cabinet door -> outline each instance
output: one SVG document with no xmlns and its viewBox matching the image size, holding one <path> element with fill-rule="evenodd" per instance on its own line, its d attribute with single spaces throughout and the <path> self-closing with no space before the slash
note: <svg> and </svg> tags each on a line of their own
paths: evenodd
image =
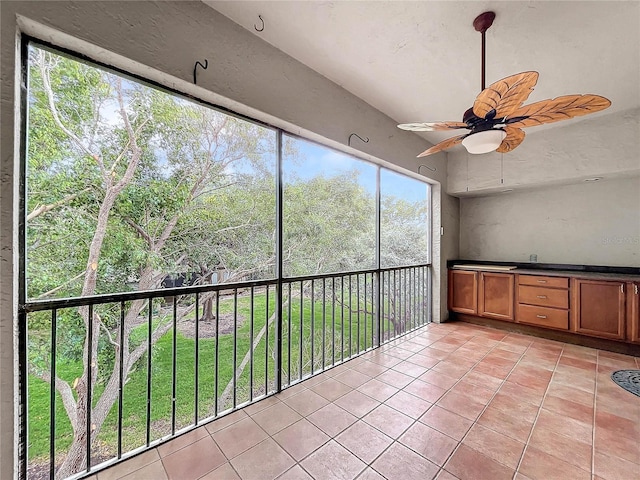
<svg viewBox="0 0 640 480">
<path fill-rule="evenodd" d="M 627 324 L 628 340 L 635 343 L 640 343 L 640 283 L 627 283 Z"/>
<path fill-rule="evenodd" d="M 513 321 L 514 317 L 514 274 L 480 272 L 479 289 L 479 301 L 478 310 L 480 316 L 488 317 L 502 320 Z"/>
<path fill-rule="evenodd" d="M 572 329 L 579 333 L 606 338 L 625 339 L 625 286 L 624 282 L 587 280 L 575 279 L 573 284 L 572 295 L 573 300 L 572 309 Z"/>
<path fill-rule="evenodd" d="M 477 315 L 477 272 L 473 271 L 457 270 L 449 270 L 448 301 L 449 310 L 456 312 Z"/>
</svg>

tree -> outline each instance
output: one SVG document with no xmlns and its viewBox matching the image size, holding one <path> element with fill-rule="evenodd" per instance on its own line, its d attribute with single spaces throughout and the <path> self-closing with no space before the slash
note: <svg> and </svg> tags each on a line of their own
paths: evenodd
<svg viewBox="0 0 640 480">
<path fill-rule="evenodd" d="M 272 131 L 82 63 L 33 47 L 30 52 L 29 141 L 27 180 L 27 293 L 29 299 L 80 296 L 159 288 L 167 274 L 195 275 L 199 284 L 211 283 L 212 273 L 224 271 L 226 282 L 275 276 L 275 135 Z M 50 377 L 49 339 L 40 332 L 50 329 L 50 317 L 30 315 L 30 325 L 37 333 L 29 336 L 30 373 L 55 385 L 73 429 L 73 441 L 56 475 L 62 479 L 86 468 L 86 427 L 91 397 L 91 444 L 96 439 L 118 396 L 121 368 L 126 379 L 147 351 L 147 342 L 136 341 L 134 333 L 149 305 L 143 300 L 127 302 L 122 313 L 108 305 L 62 312 L 58 328 L 67 334 L 61 337 L 58 352 L 82 363 L 82 373 L 74 380 Z M 304 275 L 374 268 L 375 202 L 372 193 L 358 184 L 356 171 L 307 179 L 295 178 L 285 186 L 284 229 L 284 266 L 287 275 Z M 385 203 L 391 228 L 389 257 L 399 262 L 412 258 L 422 247 L 414 204 L 391 200 Z M 153 324 L 152 345 L 173 327 L 172 323 L 161 318 Z M 213 320 L 212 296 L 204 294 L 200 297 L 204 310 L 201 321 Z M 179 310 L 178 322 L 194 311 L 194 304 L 183 304 Z M 254 349 L 274 315 L 252 343 Z M 297 151 L 290 145 L 287 154 L 296 157 Z M 240 377 L 245 360 L 234 374 Z"/>
<path fill-rule="evenodd" d="M 193 263 L 214 267 L 230 246 L 231 232 L 239 238 L 238 218 L 220 215 L 218 221 L 195 222 L 215 212 L 216 193 L 242 180 L 233 168 L 242 162 L 260 164 L 273 148 L 267 130 L 214 111 L 34 47 L 31 51 L 29 180 L 28 199 L 28 293 L 30 297 L 89 295 L 124 290 L 131 281 L 143 290 L 157 288 L 165 275 L 178 266 Z M 93 442 L 118 396 L 120 360 L 126 377 L 138 360 L 146 353 L 147 345 L 131 342 L 131 333 L 146 302 L 136 300 L 126 307 L 123 329 L 113 328 L 120 322 L 107 311 L 79 307 L 77 315 L 88 332 L 90 323 L 94 333 L 91 343 L 85 334 L 83 344 L 83 372 L 73 384 L 60 378 L 51 379 L 45 358 L 32 358 L 30 372 L 49 382 L 54 382 L 74 431 L 73 442 L 57 474 L 62 479 L 86 467 L 86 424 L 88 417 L 88 397 L 93 399 L 91 414 Z M 211 252 L 205 257 L 189 247 L 191 238 L 209 237 Z M 115 348 L 106 365 L 99 360 L 103 333 Z M 172 325 L 161 321 L 154 329 L 151 342 L 157 341 Z M 231 266 L 238 272 L 256 268 L 238 260 Z M 254 228 L 244 228 L 244 237 L 261 238 Z M 105 385 L 100 395 L 95 387 L 100 376 Z M 261 225 L 262 233 L 270 237 L 269 225 Z M 263 269 L 272 259 L 264 258 Z"/>
<path fill-rule="evenodd" d="M 330 177 L 320 175 L 307 180 L 295 179 L 285 187 L 284 221 L 284 244 L 286 262 L 284 268 L 288 275 L 307 275 L 373 268 L 375 264 L 375 201 L 373 195 L 358 184 L 356 171 L 352 171 Z"/>
</svg>

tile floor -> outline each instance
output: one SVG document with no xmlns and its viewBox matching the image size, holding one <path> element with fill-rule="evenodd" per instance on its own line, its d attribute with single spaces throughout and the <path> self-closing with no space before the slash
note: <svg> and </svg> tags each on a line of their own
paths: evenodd
<svg viewBox="0 0 640 480">
<path fill-rule="evenodd" d="M 615 385 L 608 376 L 616 369 L 640 369 L 638 358 L 460 323 L 430 324 L 409 335 L 319 375 L 97 474 L 97 480 L 117 479 L 298 480 L 308 479 L 473 480 L 636 480 L 640 479 L 640 399 Z"/>
</svg>

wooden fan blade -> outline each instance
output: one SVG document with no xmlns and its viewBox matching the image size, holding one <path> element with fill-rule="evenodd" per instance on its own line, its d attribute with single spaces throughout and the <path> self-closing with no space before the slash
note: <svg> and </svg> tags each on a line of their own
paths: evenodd
<svg viewBox="0 0 640 480">
<path fill-rule="evenodd" d="M 423 123 L 415 123 L 399 124 L 398 128 L 409 131 L 437 131 L 455 129 L 469 128 L 467 124 L 462 122 L 427 122 Z"/>
<path fill-rule="evenodd" d="M 606 98 L 601 96 L 590 94 L 581 95 L 569 95 L 558 97 L 554 99 L 548 99 L 525 106 L 513 112 L 506 121 L 509 126 L 521 128 L 540 125 L 559 121 L 596 112 L 608 108 L 612 103 Z"/>
<path fill-rule="evenodd" d="M 468 135 L 462 135 L 457 137 L 453 137 L 445 140 L 435 145 L 421 153 L 417 156 L 418 158 L 427 156 L 436 153 L 454 146 L 461 143 L 464 138 L 468 136 Z"/>
<path fill-rule="evenodd" d="M 506 153 L 511 151 L 521 144 L 525 137 L 525 132 L 519 128 L 515 128 L 510 126 L 508 126 L 503 129 L 506 131 L 507 135 L 503 140 L 496 152 L 502 153 Z"/>
<path fill-rule="evenodd" d="M 486 118 L 489 113 L 489 120 L 494 118 L 499 119 L 508 116 L 514 111 L 521 107 L 524 102 L 529 96 L 537 82 L 539 72 L 531 71 L 516 74 L 502 79 L 494 83 L 482 91 L 477 97 L 473 106 L 473 113 L 480 118 Z"/>
</svg>

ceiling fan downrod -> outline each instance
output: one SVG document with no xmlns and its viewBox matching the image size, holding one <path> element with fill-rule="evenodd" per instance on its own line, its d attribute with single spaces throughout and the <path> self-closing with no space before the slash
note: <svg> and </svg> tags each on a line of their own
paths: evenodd
<svg viewBox="0 0 640 480">
<path fill-rule="evenodd" d="M 481 80 L 482 90 L 486 89 L 485 88 L 485 53 L 486 49 L 485 34 L 489 27 L 491 27 L 496 15 L 494 11 L 488 11 L 481 14 L 474 19 L 473 24 L 476 31 L 481 32 L 482 40 L 481 72 Z"/>
</svg>

